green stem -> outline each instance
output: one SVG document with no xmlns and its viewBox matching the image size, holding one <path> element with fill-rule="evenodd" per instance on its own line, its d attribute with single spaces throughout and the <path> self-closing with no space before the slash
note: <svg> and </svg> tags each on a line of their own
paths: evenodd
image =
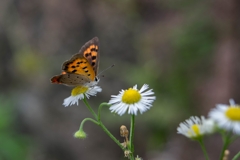
<svg viewBox="0 0 240 160">
<path fill-rule="evenodd" d="M 84 101 L 84 103 L 92 114 L 97 121 L 98 117 L 89 104 L 88 104 L 86 96 L 84 95 L 83 103 Z"/>
<path fill-rule="evenodd" d="M 98 121 L 101 121 L 101 110 L 103 106 L 109 106 L 107 107 L 111 106 L 111 105 L 105 102 L 101 103 L 98 109 Z"/>
<path fill-rule="evenodd" d="M 202 138 L 198 141 L 201 147 L 204 154 L 206 160 L 210 160 L 209 159 L 205 146 L 203 142 L 203 139 Z"/>
<path fill-rule="evenodd" d="M 130 136 L 130 141 L 129 139 L 130 143 L 130 147 L 131 155 L 133 156 L 130 156 L 134 158 L 134 147 L 133 143 L 134 137 L 135 121 L 135 115 L 132 115 L 131 117 L 131 121 Z"/>
<path fill-rule="evenodd" d="M 108 130 L 102 123 L 103 122 L 98 122 L 94 120 L 91 118 L 85 118 L 81 123 L 79 129 L 80 131 L 83 130 L 83 126 L 86 121 L 91 121 L 102 128 L 107 135 L 122 149 L 124 152 L 125 149 L 121 144 Z"/>
<path fill-rule="evenodd" d="M 83 130 L 83 126 L 86 121 L 90 121 L 96 124 L 97 125 L 99 125 L 99 122 L 96 121 L 91 118 L 85 118 L 81 123 L 79 129 L 81 132 Z"/>
<path fill-rule="evenodd" d="M 240 156 L 240 152 L 238 152 L 233 158 L 232 160 L 237 160 Z"/>
<path fill-rule="evenodd" d="M 99 125 L 104 131 L 116 144 L 124 151 L 125 151 L 125 149 L 121 143 L 114 137 L 102 123 L 103 122 L 99 122 Z"/>
<path fill-rule="evenodd" d="M 227 134 L 227 135 L 224 133 L 222 133 L 223 139 L 224 144 L 221 152 L 220 159 L 221 160 L 223 159 L 224 153 L 228 146 L 231 142 L 230 137 L 231 139 L 231 133 Z"/>
<path fill-rule="evenodd" d="M 93 115 L 97 121 L 94 120 L 90 118 L 87 118 L 82 121 L 85 121 L 81 123 L 80 128 L 81 130 L 83 125 L 82 123 L 83 123 L 88 120 L 89 120 L 100 126 L 109 137 L 124 151 L 125 149 L 121 144 L 108 130 L 103 124 L 101 121 L 100 116 L 101 108 L 105 105 L 109 106 L 109 104 L 108 103 L 104 103 L 100 104 L 98 111 L 98 115 L 94 112 L 88 103 L 86 99 L 86 97 L 84 97 L 83 101 L 88 108 L 89 110 Z"/>
</svg>

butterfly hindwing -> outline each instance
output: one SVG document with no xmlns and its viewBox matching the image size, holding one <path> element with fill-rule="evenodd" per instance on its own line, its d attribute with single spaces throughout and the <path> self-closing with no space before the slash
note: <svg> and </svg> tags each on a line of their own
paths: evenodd
<svg viewBox="0 0 240 160">
<path fill-rule="evenodd" d="M 86 43 L 80 50 L 78 54 L 73 55 L 71 59 L 62 64 L 62 70 L 68 73 L 73 73 L 83 75 L 89 77 L 89 79 L 93 81 L 94 80 L 96 75 L 97 75 L 99 59 L 99 41 L 97 37 L 94 38 Z"/>
<path fill-rule="evenodd" d="M 52 83 L 60 84 L 64 84 L 70 86 L 75 86 L 80 85 L 80 86 L 91 82 L 89 78 L 85 76 L 80 75 L 71 73 L 63 73 L 63 74 L 52 77 L 51 82 L 52 80 Z"/>
</svg>

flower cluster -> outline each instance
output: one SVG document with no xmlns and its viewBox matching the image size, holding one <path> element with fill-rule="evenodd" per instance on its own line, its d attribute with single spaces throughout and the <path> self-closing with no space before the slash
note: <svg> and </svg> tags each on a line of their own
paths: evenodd
<svg viewBox="0 0 240 160">
<path fill-rule="evenodd" d="M 180 123 L 180 125 L 177 129 L 178 133 L 181 134 L 182 134 L 189 138 L 193 138 L 194 139 L 202 136 L 206 134 L 209 134 L 213 133 L 214 129 L 214 122 L 210 119 L 204 119 L 206 118 L 202 116 L 201 118 L 192 116 L 192 117 L 184 122 Z"/>
<path fill-rule="evenodd" d="M 199 117 L 193 116 L 181 123 L 177 129 L 177 133 L 181 134 L 191 139 L 199 141 L 204 153 L 206 159 L 209 159 L 205 148 L 203 142 L 203 136 L 213 133 L 217 131 L 229 132 L 240 136 L 240 105 L 235 104 L 234 100 L 230 99 L 230 105 L 221 104 L 217 104 L 216 107 L 209 112 L 208 119 L 203 116 Z M 140 113 L 142 114 L 151 108 L 153 103 L 156 99 L 153 90 L 148 88 L 150 87 L 146 83 L 139 89 L 137 89 L 137 85 L 125 90 L 121 90 L 118 95 L 112 95 L 108 103 L 103 103 L 98 107 L 101 111 L 101 105 L 105 105 L 109 106 L 110 111 L 117 114 L 121 116 L 126 113 L 132 115 L 131 124 L 131 130 L 134 130 L 134 116 Z M 127 136 L 132 137 L 133 135 L 129 135 L 129 131 L 122 126 L 120 132 L 121 136 L 125 138 L 123 145 L 109 132 L 101 122 L 100 113 L 96 114 L 88 104 L 85 100 L 90 98 L 90 96 L 96 96 L 97 93 L 102 91 L 101 87 L 94 85 L 89 86 L 78 86 L 73 89 L 71 93 L 71 96 L 65 99 L 63 104 L 65 107 L 77 104 L 79 100 L 83 100 L 86 105 L 95 118 L 96 119 L 87 118 L 83 120 L 78 131 L 74 135 L 75 138 L 84 139 L 88 136 L 83 130 L 83 126 L 86 121 L 91 121 L 96 124 L 103 128 L 104 131 L 123 149 L 125 156 L 132 159 L 134 150 L 133 148 L 132 139 L 129 140 Z M 233 141 L 232 137 L 225 134 L 225 142 L 223 150 L 222 148 L 221 159 L 224 155 L 223 152 L 226 151 L 226 147 Z M 236 157 L 240 157 L 240 151 L 238 156 Z M 134 133 L 134 131 L 130 133 L 130 134 Z M 137 156 L 136 159 L 140 159 Z"/>
<path fill-rule="evenodd" d="M 128 114 L 137 115 L 138 111 L 142 114 L 144 112 L 148 110 L 152 107 L 152 104 L 156 98 L 153 93 L 152 89 L 148 90 L 149 86 L 146 84 L 144 84 L 139 91 L 137 88 L 137 85 L 133 86 L 133 87 L 126 90 L 122 90 L 118 95 L 112 95 L 110 101 L 108 102 L 111 106 L 110 108 L 111 112 L 118 113 L 116 114 L 123 115 L 127 110 Z M 80 100 L 84 99 L 84 97 L 88 98 L 91 96 L 95 96 L 97 93 L 102 91 L 102 90 L 99 86 L 87 87 L 81 86 L 77 86 L 79 87 L 75 87 L 72 91 L 71 96 L 65 99 L 63 104 L 65 107 L 70 106 L 76 104 L 78 105 L 78 100 Z"/>
<path fill-rule="evenodd" d="M 104 103 L 100 104 L 99 109 L 97 115 L 94 111 L 86 101 L 91 96 L 95 96 L 97 93 L 102 91 L 102 89 L 96 85 L 92 86 L 78 86 L 73 89 L 71 93 L 71 96 L 65 99 L 63 105 L 66 106 L 77 104 L 78 106 L 78 100 L 82 100 L 93 115 L 95 119 L 89 118 L 85 118 L 81 123 L 78 131 L 75 132 L 74 137 L 80 139 L 85 139 L 87 136 L 83 129 L 84 124 L 86 121 L 90 121 L 96 124 L 102 128 L 109 136 L 112 140 L 116 142 L 122 149 L 124 151 L 124 155 L 130 159 L 142 159 L 139 157 L 134 158 L 133 138 L 134 128 L 134 122 L 135 116 L 138 112 L 142 113 L 148 110 L 152 107 L 152 104 L 156 98 L 153 91 L 149 88 L 147 84 L 144 84 L 139 91 L 137 88 L 137 85 L 133 86 L 133 87 L 126 90 L 122 90 L 118 95 L 112 95 L 110 100 L 108 103 Z M 123 125 L 121 126 L 120 131 L 121 136 L 124 137 L 124 143 L 120 143 L 119 140 L 114 137 L 106 128 L 101 121 L 101 113 L 100 111 L 103 105 L 109 106 L 110 111 L 119 114 L 120 116 L 127 112 L 127 113 L 132 115 L 131 118 L 131 131 L 129 136 L 129 130 Z"/>
<path fill-rule="evenodd" d="M 222 104 L 217 104 L 215 108 L 210 111 L 208 115 L 208 119 L 206 119 L 202 116 L 201 118 L 195 117 L 191 117 L 184 122 L 180 123 L 179 127 L 177 129 L 178 133 L 183 135 L 193 140 L 194 140 L 198 141 L 203 151 L 206 160 L 210 160 L 209 159 L 203 140 L 203 136 L 209 134 L 216 132 L 220 132 L 223 140 L 223 145 L 222 150 L 220 154 L 220 159 L 228 159 L 229 154 L 228 147 L 240 134 L 240 105 L 235 104 L 234 100 L 230 99 L 230 105 Z M 240 158 L 240 151 L 239 153 L 235 155 L 233 159 L 236 160 L 236 159 Z"/>
<path fill-rule="evenodd" d="M 178 133 L 184 135 L 189 138 L 195 139 L 200 138 L 204 135 L 212 133 L 217 130 L 216 129 L 216 128 L 234 133 L 235 134 L 240 135 L 240 106 L 236 104 L 235 104 L 234 100 L 230 99 L 230 105 L 221 104 L 217 104 L 216 107 L 209 112 L 209 117 L 210 118 L 206 119 L 202 116 L 201 119 L 197 117 L 192 117 L 184 122 L 180 123 L 179 127 L 177 129 Z"/>
</svg>

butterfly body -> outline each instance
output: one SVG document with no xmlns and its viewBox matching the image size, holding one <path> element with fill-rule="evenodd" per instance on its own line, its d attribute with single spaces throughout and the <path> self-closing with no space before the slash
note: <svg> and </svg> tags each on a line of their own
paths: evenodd
<svg viewBox="0 0 240 160">
<path fill-rule="evenodd" d="M 51 82 L 57 84 L 63 84 L 71 86 L 86 86 L 91 87 L 96 85 L 99 81 L 99 80 L 97 76 L 99 60 L 99 38 L 95 37 L 83 45 L 78 54 L 73 55 L 71 59 L 63 63 L 62 68 L 63 72 L 59 75 L 57 75 L 51 78 Z"/>
</svg>

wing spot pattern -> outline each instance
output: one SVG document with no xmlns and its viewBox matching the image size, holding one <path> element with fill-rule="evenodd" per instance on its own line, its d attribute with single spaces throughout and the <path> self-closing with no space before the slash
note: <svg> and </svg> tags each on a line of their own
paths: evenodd
<svg viewBox="0 0 240 160">
<path fill-rule="evenodd" d="M 86 53 L 85 56 L 86 58 L 92 54 L 90 53 Z"/>
<path fill-rule="evenodd" d="M 97 59 L 97 52 L 95 51 L 92 52 L 92 58 L 91 56 L 92 62 L 92 66 L 95 67 Z"/>
<path fill-rule="evenodd" d="M 96 56 L 92 56 L 92 60 L 95 60 L 96 58 Z"/>
</svg>

